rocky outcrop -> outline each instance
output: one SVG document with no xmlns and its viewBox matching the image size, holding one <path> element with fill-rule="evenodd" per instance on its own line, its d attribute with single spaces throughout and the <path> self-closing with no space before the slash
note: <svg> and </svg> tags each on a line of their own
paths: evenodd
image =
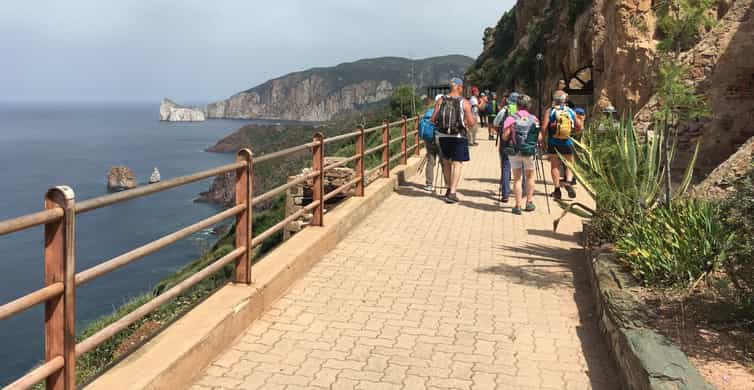
<svg viewBox="0 0 754 390">
<path fill-rule="evenodd" d="M 205 121 L 205 114 L 203 110 L 198 108 L 180 106 L 172 100 L 166 98 L 162 100 L 160 107 L 160 120 L 163 121 L 179 122 L 184 121 Z"/>
<path fill-rule="evenodd" d="M 239 93 L 225 100 L 208 105 L 206 111 L 209 118 L 260 119 L 277 119 L 307 121 L 329 121 L 334 115 L 383 100 L 391 96 L 394 89 L 399 85 L 412 83 L 418 87 L 447 83 L 450 77 L 462 75 L 473 59 L 463 56 L 448 56 L 418 60 L 391 57 L 362 60 L 329 68 L 317 68 L 290 74 L 267 82 L 251 89 Z"/>
<path fill-rule="evenodd" d="M 734 190 L 734 183 L 740 178 L 744 176 L 749 169 L 754 169 L 754 136 L 741 146 L 737 152 L 732 155 L 724 162 L 716 168 L 700 183 L 692 189 L 692 196 L 699 197 L 720 199 L 725 197 Z"/>
<path fill-rule="evenodd" d="M 111 167 L 107 175 L 107 187 L 109 191 L 120 191 L 137 187 L 138 183 L 135 174 L 129 167 L 122 166 Z"/>
<path fill-rule="evenodd" d="M 200 193 L 198 198 L 194 201 L 204 203 L 211 203 L 223 205 L 231 205 L 235 203 L 235 173 L 231 172 L 229 172 L 216 176 L 213 180 L 208 191 Z"/>
</svg>

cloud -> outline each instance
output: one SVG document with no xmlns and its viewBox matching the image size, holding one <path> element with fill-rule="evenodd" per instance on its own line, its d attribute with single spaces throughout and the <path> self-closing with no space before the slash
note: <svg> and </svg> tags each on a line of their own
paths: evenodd
<svg viewBox="0 0 754 390">
<path fill-rule="evenodd" d="M 393 0 L 372 1 L 362 0 L 277 1 L 235 0 L 200 1 L 132 0 L 41 0 L 33 2 L 7 1 L 0 3 L 0 50 L 4 53 L 0 65 L 0 101 L 20 100 L 153 101 L 167 95 L 182 101 L 198 102 L 215 100 L 289 72 L 364 58 L 390 55 L 416 58 L 455 53 L 476 56 L 481 49 L 482 32 L 512 6 L 514 0 L 470 3 L 446 0 L 421 1 Z"/>
</svg>

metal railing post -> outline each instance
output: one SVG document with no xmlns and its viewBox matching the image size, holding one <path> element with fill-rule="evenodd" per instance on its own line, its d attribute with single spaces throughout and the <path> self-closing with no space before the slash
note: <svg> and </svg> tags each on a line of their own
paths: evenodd
<svg viewBox="0 0 754 390">
<path fill-rule="evenodd" d="M 364 176 L 364 126 L 359 126 L 357 130 L 358 134 L 355 141 L 355 153 L 358 158 L 355 162 L 355 167 L 356 175 L 361 178 L 356 185 L 355 192 L 355 196 L 362 197 L 364 196 L 365 182 L 366 178 Z"/>
<path fill-rule="evenodd" d="M 402 117 L 401 130 L 401 165 L 407 165 L 407 118 L 405 115 Z"/>
<path fill-rule="evenodd" d="M 63 208 L 64 214 L 62 218 L 56 221 L 45 224 L 44 232 L 45 244 L 44 256 L 45 270 L 45 286 L 62 282 L 64 286 L 63 294 L 45 302 L 45 360 L 49 361 L 59 356 L 63 357 L 64 365 L 61 370 L 49 376 L 46 380 L 46 390 L 72 390 L 76 389 L 75 324 L 75 194 L 69 187 L 59 186 L 49 190 L 45 197 L 45 209 Z"/>
<path fill-rule="evenodd" d="M 414 152 L 417 157 L 420 156 L 420 143 L 419 128 L 420 122 L 419 117 L 415 117 L 415 148 Z"/>
<path fill-rule="evenodd" d="M 251 284 L 251 263 L 252 221 L 253 209 L 251 200 L 253 196 L 253 155 L 251 149 L 241 149 L 237 155 L 236 162 L 245 162 L 246 164 L 236 170 L 235 195 L 235 205 L 245 205 L 246 209 L 236 216 L 235 245 L 235 249 L 243 247 L 246 248 L 243 255 L 239 256 L 235 261 L 235 270 L 234 283 Z"/>
<path fill-rule="evenodd" d="M 312 148 L 312 169 L 315 171 L 319 171 L 319 175 L 315 176 L 313 180 L 312 197 L 312 202 L 318 204 L 313 210 L 312 226 L 323 226 L 323 215 L 324 201 L 323 203 L 324 191 L 324 136 L 322 133 L 315 133 L 312 140 L 316 143 Z"/>
<path fill-rule="evenodd" d="M 382 132 L 383 153 L 382 154 L 382 164 L 384 164 L 382 172 L 382 177 L 388 178 L 390 173 L 390 141 L 389 126 L 389 122 L 386 120 L 383 125 Z"/>
</svg>

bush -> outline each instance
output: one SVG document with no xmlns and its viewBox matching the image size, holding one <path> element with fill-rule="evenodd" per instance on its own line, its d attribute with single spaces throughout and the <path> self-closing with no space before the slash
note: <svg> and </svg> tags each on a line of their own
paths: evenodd
<svg viewBox="0 0 754 390">
<path fill-rule="evenodd" d="M 725 225 L 733 235 L 730 241 L 725 269 L 740 298 L 748 305 L 754 305 L 754 158 L 747 173 L 735 183 L 735 191 L 723 203 L 723 212 Z"/>
<path fill-rule="evenodd" d="M 619 256 L 637 278 L 646 285 L 669 287 L 683 287 L 691 285 L 697 280 L 719 268 L 720 261 L 723 256 L 728 234 L 720 218 L 719 207 L 712 203 L 698 200 L 674 201 L 670 207 L 663 206 L 654 209 L 643 218 L 628 225 L 623 236 L 616 242 L 616 249 Z"/>
</svg>

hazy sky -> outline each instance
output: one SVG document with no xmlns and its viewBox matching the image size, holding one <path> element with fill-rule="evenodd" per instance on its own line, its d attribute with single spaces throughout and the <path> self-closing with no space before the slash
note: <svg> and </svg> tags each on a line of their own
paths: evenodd
<svg viewBox="0 0 754 390">
<path fill-rule="evenodd" d="M 280 1 L 232 0 L 173 1 L 157 0 L 2 0 L 0 8 L 0 101 L 154 101 L 166 96 L 185 102 L 199 103 L 220 99 L 276 76 L 316 66 L 329 66 L 362 58 L 385 56 L 399 56 L 415 58 L 457 53 L 476 57 L 481 50 L 483 28 L 493 25 L 516 0 L 465 2 L 454 0 L 284 0 Z"/>
</svg>

